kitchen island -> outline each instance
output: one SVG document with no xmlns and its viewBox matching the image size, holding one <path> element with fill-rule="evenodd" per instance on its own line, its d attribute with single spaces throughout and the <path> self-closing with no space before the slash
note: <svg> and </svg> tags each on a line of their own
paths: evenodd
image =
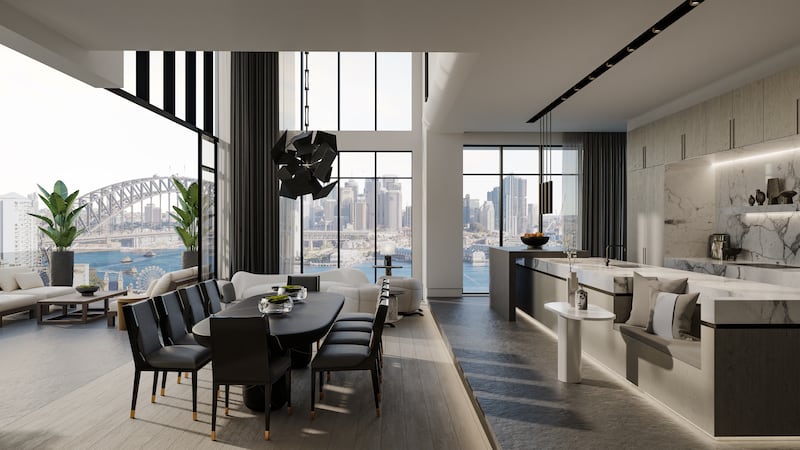
<svg viewBox="0 0 800 450">
<path fill-rule="evenodd" d="M 796 412 L 800 399 L 800 358 L 795 357 L 800 341 L 800 293 L 798 289 L 687 271 L 613 261 L 607 266 L 602 258 L 586 258 L 572 264 L 580 283 L 588 291 L 589 303 L 616 313 L 615 323 L 585 323 L 582 336 L 583 351 L 713 437 L 751 436 L 800 436 L 800 421 Z M 699 340 L 668 340 L 648 333 L 642 328 L 624 324 L 629 315 L 634 271 L 641 275 L 666 279 L 688 278 L 687 292 L 699 292 L 696 336 Z M 532 260 L 518 260 L 518 268 L 529 271 L 526 281 L 532 294 L 532 317 L 555 332 L 557 328 L 556 316 L 543 307 L 547 302 L 562 301 L 570 266 L 565 258 L 537 258 Z"/>
</svg>

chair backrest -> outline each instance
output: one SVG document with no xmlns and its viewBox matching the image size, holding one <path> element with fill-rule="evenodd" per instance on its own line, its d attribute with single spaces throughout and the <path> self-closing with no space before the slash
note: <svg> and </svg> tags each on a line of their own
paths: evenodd
<svg viewBox="0 0 800 450">
<path fill-rule="evenodd" d="M 123 309 L 134 362 L 137 368 L 150 368 L 147 360 L 148 356 L 163 347 L 158 334 L 158 327 L 155 308 L 152 300 L 148 299 L 135 303 L 124 305 Z"/>
<path fill-rule="evenodd" d="M 214 316 L 210 318 L 213 382 L 224 384 L 261 384 L 270 383 L 269 358 L 269 348 L 268 341 L 270 333 L 268 318 L 264 316 L 242 317 L 235 317 Z"/>
<path fill-rule="evenodd" d="M 187 335 L 188 331 L 178 294 L 175 290 L 158 296 L 153 297 L 153 302 L 158 313 L 159 323 L 165 345 L 174 345 L 180 339 Z"/>
<path fill-rule="evenodd" d="M 215 314 L 221 311 L 221 294 L 216 280 L 213 279 L 207 280 L 200 284 L 201 292 L 203 297 L 207 315 Z"/>
<path fill-rule="evenodd" d="M 373 321 L 373 325 L 370 343 L 370 350 L 373 352 L 377 351 L 382 338 L 382 333 L 385 326 L 385 322 L 388 312 L 388 305 L 389 301 L 388 298 L 381 298 L 380 302 L 379 302 L 375 317 Z"/>
<path fill-rule="evenodd" d="M 320 275 L 289 275 L 287 279 L 287 285 L 297 285 L 306 287 L 308 292 L 318 292 L 320 289 Z"/>
<path fill-rule="evenodd" d="M 199 285 L 196 284 L 185 288 L 182 288 L 178 290 L 184 315 L 186 322 L 187 328 L 194 326 L 198 322 L 207 317 L 202 296 Z"/>
</svg>

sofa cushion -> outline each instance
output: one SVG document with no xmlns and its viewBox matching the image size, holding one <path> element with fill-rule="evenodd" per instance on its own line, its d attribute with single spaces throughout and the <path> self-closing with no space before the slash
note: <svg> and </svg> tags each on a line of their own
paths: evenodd
<svg viewBox="0 0 800 450">
<path fill-rule="evenodd" d="M 0 294 L 0 312 L 2 312 L 35 305 L 38 301 L 37 297 L 33 295 L 23 294 Z"/>
<path fill-rule="evenodd" d="M 637 326 L 644 328 L 648 326 L 650 311 L 650 287 L 663 292 L 682 293 L 686 292 L 688 278 L 670 280 L 653 277 L 644 277 L 635 272 L 633 274 L 633 289 L 631 313 L 629 318 L 626 324 Z"/>
<path fill-rule="evenodd" d="M 74 288 L 67 286 L 44 286 L 42 287 L 33 288 L 18 292 L 34 296 L 38 300 L 72 294 L 76 293 Z"/>
<path fill-rule="evenodd" d="M 650 319 L 648 323 L 647 332 L 655 334 L 667 339 L 694 339 L 691 333 L 693 315 L 699 293 L 677 294 L 651 290 L 651 306 Z"/>
<path fill-rule="evenodd" d="M 44 287 L 43 281 L 38 273 L 34 272 L 24 272 L 13 275 L 20 289 L 28 289 L 40 287 Z"/>
<path fill-rule="evenodd" d="M 4 291 L 13 291 L 19 289 L 19 285 L 15 279 L 15 274 L 19 273 L 30 272 L 32 269 L 25 267 L 8 267 L 6 268 L 0 268 L 0 288 Z"/>
<path fill-rule="evenodd" d="M 624 339 L 632 339 L 650 346 L 696 368 L 701 369 L 701 341 L 665 339 L 653 334 L 648 333 L 644 328 L 622 324 L 618 328 Z"/>
</svg>

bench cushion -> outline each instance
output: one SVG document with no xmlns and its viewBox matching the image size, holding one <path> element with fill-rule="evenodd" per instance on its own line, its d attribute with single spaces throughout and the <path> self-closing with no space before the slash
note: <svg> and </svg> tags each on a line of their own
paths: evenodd
<svg viewBox="0 0 800 450">
<path fill-rule="evenodd" d="M 677 340 L 666 339 L 649 333 L 642 327 L 621 324 L 619 328 L 620 333 L 625 337 L 632 338 L 669 355 L 675 359 L 679 360 L 699 369 L 701 368 L 701 341 Z"/>
<path fill-rule="evenodd" d="M 38 300 L 37 296 L 22 294 L 2 294 L 0 297 L 0 312 L 18 309 L 37 304 Z"/>
</svg>

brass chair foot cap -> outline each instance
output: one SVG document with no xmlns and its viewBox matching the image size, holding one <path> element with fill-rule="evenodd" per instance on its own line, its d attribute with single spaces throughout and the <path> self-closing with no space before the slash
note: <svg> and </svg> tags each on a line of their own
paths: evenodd
<svg viewBox="0 0 800 450">
<path fill-rule="evenodd" d="M 216 435 L 215 431 L 212 431 L 210 435 L 212 441 L 216 441 Z"/>
<path fill-rule="evenodd" d="M 225 409 L 225 416 L 229 416 L 229 409 L 227 406 Z"/>
<path fill-rule="evenodd" d="M 135 419 L 135 410 L 131 410 L 130 413 L 130 417 L 131 419 Z"/>
<path fill-rule="evenodd" d="M 160 391 L 160 394 L 162 397 L 165 396 L 165 390 L 163 387 Z"/>
<path fill-rule="evenodd" d="M 314 420 L 315 416 L 315 412 L 313 411 L 311 411 L 310 414 L 310 419 L 313 420 Z"/>
<path fill-rule="evenodd" d="M 153 395 L 151 397 L 151 403 L 155 403 L 156 401 L 156 397 L 157 396 Z"/>
<path fill-rule="evenodd" d="M 192 415 L 193 421 L 197 421 L 197 412 L 193 412 Z"/>
<path fill-rule="evenodd" d="M 265 431 L 265 440 L 268 441 L 270 440 L 270 433 L 269 431 Z"/>
<path fill-rule="evenodd" d="M 181 384 L 181 379 L 180 376 L 177 380 L 177 384 Z"/>
<path fill-rule="evenodd" d="M 293 407 L 289 406 L 287 408 L 287 415 L 292 415 L 292 408 Z"/>
<path fill-rule="evenodd" d="M 376 416 L 379 417 L 381 416 L 380 408 L 377 408 L 376 411 Z"/>
</svg>

